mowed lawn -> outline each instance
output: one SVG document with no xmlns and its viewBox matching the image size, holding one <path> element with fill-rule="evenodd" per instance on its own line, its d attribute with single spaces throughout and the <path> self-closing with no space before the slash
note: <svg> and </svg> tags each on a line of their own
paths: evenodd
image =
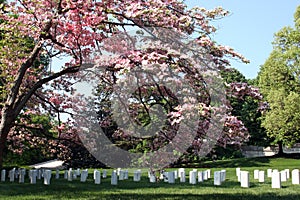
<svg viewBox="0 0 300 200">
<path fill-rule="evenodd" d="M 129 169 L 129 180 L 118 181 L 118 186 L 112 186 L 110 182 L 110 176 L 111 170 L 108 170 L 108 177 L 101 180 L 101 185 L 95 185 L 93 178 L 93 169 L 91 169 L 87 182 L 81 183 L 79 177 L 71 182 L 63 179 L 63 170 L 59 179 L 55 179 L 54 173 L 51 180 L 51 185 L 44 185 L 42 180 L 37 180 L 37 184 L 30 184 L 28 178 L 23 184 L 16 182 L 12 183 L 8 180 L 0 183 L 0 200 L 7 199 L 11 200 L 18 199 L 86 199 L 90 200 L 97 199 L 105 199 L 109 200 L 116 199 L 140 199 L 144 200 L 161 199 L 175 199 L 186 200 L 190 199 L 221 200 L 231 199 L 248 200 L 257 200 L 261 199 L 272 200 L 280 199 L 281 200 L 300 200 L 300 185 L 292 185 L 291 178 L 286 182 L 282 182 L 282 189 L 271 189 L 271 179 L 266 176 L 265 183 L 260 183 L 252 178 L 254 169 L 265 170 L 266 175 L 268 168 L 281 170 L 286 169 L 300 169 L 300 160 L 296 159 L 270 158 L 257 158 L 253 159 L 240 159 L 211 162 L 205 162 L 196 167 L 200 171 L 207 169 L 211 169 L 212 178 L 204 182 L 191 185 L 188 182 L 188 171 L 193 168 L 186 168 L 186 183 L 181 183 L 177 179 L 175 184 L 169 184 L 162 181 L 157 183 L 149 183 L 147 176 L 147 169 L 143 170 L 143 176 L 141 182 L 133 182 L 133 169 Z M 250 173 L 251 188 L 241 188 L 234 171 L 237 166 L 244 170 L 248 170 Z M 226 181 L 220 186 L 213 186 L 213 171 L 226 169 Z M 170 171 L 175 169 L 166 169 Z"/>
</svg>

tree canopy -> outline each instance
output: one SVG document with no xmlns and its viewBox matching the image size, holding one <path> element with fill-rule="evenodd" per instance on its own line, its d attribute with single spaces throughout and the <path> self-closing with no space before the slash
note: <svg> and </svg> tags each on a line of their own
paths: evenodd
<svg viewBox="0 0 300 200">
<path fill-rule="evenodd" d="M 269 136 L 277 143 L 281 145 L 292 146 L 299 141 L 300 131 L 300 83 L 300 26 L 299 22 L 300 18 L 300 7 L 298 7 L 294 15 L 295 27 L 285 27 L 275 34 L 275 38 L 273 44 L 273 50 L 265 63 L 261 66 L 259 74 L 259 86 L 264 97 L 268 104 L 268 107 L 263 118 L 263 126 L 267 131 Z"/>
</svg>

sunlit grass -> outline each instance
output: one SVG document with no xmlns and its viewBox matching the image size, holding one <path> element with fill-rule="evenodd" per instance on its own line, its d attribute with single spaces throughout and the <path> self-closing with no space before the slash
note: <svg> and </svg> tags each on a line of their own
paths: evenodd
<svg viewBox="0 0 300 200">
<path fill-rule="evenodd" d="M 101 180 L 101 185 L 95 185 L 93 180 L 92 169 L 91 169 L 87 182 L 81 183 L 79 178 L 70 182 L 63 179 L 63 172 L 58 180 L 53 176 L 51 180 L 51 185 L 43 185 L 43 180 L 38 180 L 37 184 L 30 184 L 28 178 L 24 184 L 16 183 L 18 182 L 10 183 L 8 180 L 4 183 L 0 183 L 0 199 L 92 199 L 140 199 L 144 200 L 157 199 L 209 199 L 214 200 L 223 199 L 246 199 L 252 200 L 265 199 L 269 200 L 284 199 L 300 199 L 300 185 L 291 185 L 291 178 L 286 182 L 282 182 L 282 189 L 271 189 L 271 179 L 266 177 L 265 183 L 260 183 L 252 178 L 254 169 L 266 170 L 269 168 L 281 170 L 287 168 L 291 170 L 293 169 L 300 168 L 300 160 L 294 159 L 285 159 L 279 158 L 275 159 L 259 158 L 254 159 L 241 159 L 213 162 L 202 163 L 203 166 L 211 169 L 213 174 L 214 170 L 227 169 L 226 180 L 221 186 L 213 186 L 213 178 L 201 183 L 194 185 L 189 185 L 187 176 L 187 183 L 181 183 L 177 179 L 175 184 L 169 184 L 162 181 L 157 183 L 149 183 L 145 169 L 143 175 L 141 182 L 133 182 L 133 175 L 131 169 L 129 175 L 129 180 L 119 181 L 117 186 L 110 185 L 110 176 Z M 235 175 L 235 167 L 241 167 L 242 170 L 248 170 L 250 173 L 251 188 L 241 188 L 236 176 Z M 204 170 L 207 168 L 198 168 L 198 170 Z M 112 171 L 108 170 L 108 176 Z"/>
</svg>

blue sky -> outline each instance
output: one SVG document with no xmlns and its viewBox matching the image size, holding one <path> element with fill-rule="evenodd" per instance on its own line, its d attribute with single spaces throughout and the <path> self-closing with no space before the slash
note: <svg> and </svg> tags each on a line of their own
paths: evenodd
<svg viewBox="0 0 300 200">
<path fill-rule="evenodd" d="M 274 33 L 275 33 L 285 26 L 294 26 L 293 17 L 295 11 L 298 5 L 300 5 L 300 0 L 185 0 L 186 4 L 190 7 L 197 6 L 209 9 L 220 6 L 229 11 L 230 11 L 231 15 L 215 22 L 218 29 L 217 33 L 214 36 L 214 40 L 223 45 L 230 46 L 250 60 L 250 64 L 244 64 L 240 62 L 233 61 L 231 66 L 236 68 L 246 76 L 246 78 L 255 78 L 259 70 L 259 66 L 263 64 L 268 57 L 272 50 L 272 44 Z"/>
</svg>

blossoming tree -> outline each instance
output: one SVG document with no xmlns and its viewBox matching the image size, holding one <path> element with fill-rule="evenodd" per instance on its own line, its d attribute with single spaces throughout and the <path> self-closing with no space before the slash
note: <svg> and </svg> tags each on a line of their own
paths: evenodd
<svg viewBox="0 0 300 200">
<path fill-rule="evenodd" d="M 139 0 L 108 0 L 104 1 L 92 0 L 14 0 L 1 4 L 1 21 L 0 25 L 1 33 L 0 63 L 1 67 L 1 86 L 0 159 L 0 166 L 2 166 L 3 154 L 8 136 L 13 133 L 20 118 L 27 126 L 31 125 L 24 116 L 46 112 L 58 116 L 59 125 L 57 126 L 58 138 L 63 137 L 66 126 L 60 120 L 60 113 L 70 111 L 81 103 L 77 98 L 78 105 L 73 103 L 76 98 L 72 84 L 72 78 L 79 78 L 78 72 L 84 65 L 85 61 L 93 58 L 93 53 L 103 51 L 103 41 L 122 31 L 130 30 L 134 27 L 161 27 L 168 28 L 187 35 L 193 35 L 197 44 L 206 49 L 210 57 L 219 69 L 229 64 L 227 57 L 234 57 L 246 62 L 245 58 L 237 53 L 231 48 L 219 45 L 210 39 L 210 35 L 217 30 L 209 22 L 225 16 L 229 13 L 221 8 L 210 10 L 197 7 L 190 9 L 181 1 L 173 0 L 149 0 L 145 1 Z M 52 59 L 63 57 L 71 58 L 66 63 L 57 63 L 50 68 L 42 62 L 43 58 Z M 241 127 L 241 122 L 233 117 L 229 117 L 226 123 L 229 127 Z M 30 38 L 33 42 L 31 46 L 24 45 L 24 38 Z M 238 87 L 232 90 L 238 92 L 248 90 L 245 86 Z M 122 48 L 121 42 L 116 48 Z M 233 135 L 235 129 L 230 129 Z M 162 57 L 163 53 L 156 56 Z"/>
</svg>

